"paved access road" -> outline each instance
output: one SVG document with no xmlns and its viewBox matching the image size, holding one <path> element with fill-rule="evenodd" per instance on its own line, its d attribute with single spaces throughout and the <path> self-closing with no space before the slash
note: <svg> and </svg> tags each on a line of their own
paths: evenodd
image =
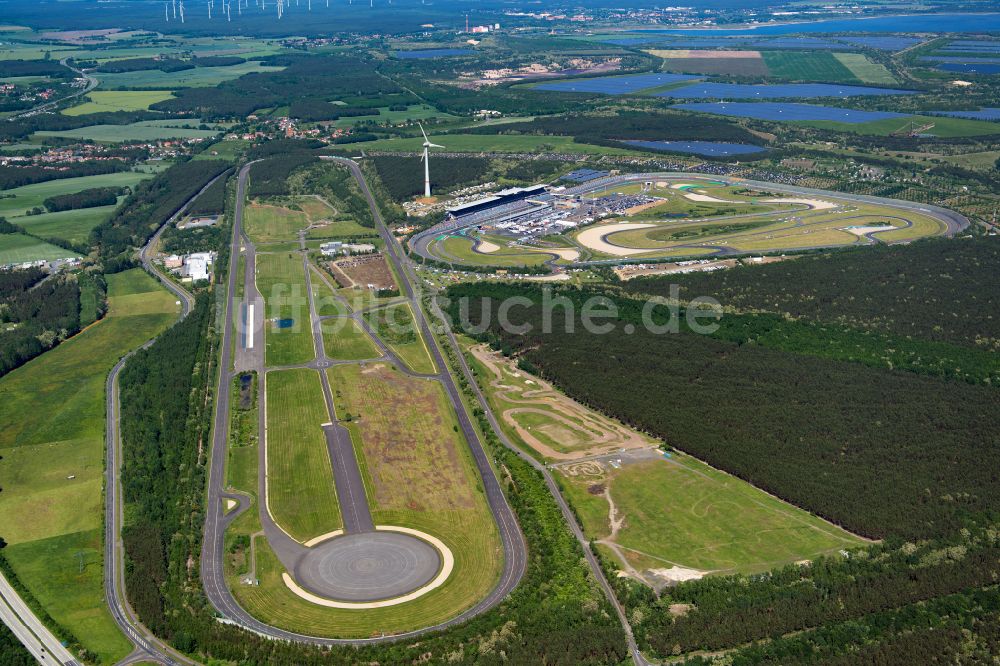
<svg viewBox="0 0 1000 666">
<path fill-rule="evenodd" d="M 411 304 L 428 344 L 432 357 L 440 371 L 436 377 L 441 381 L 458 415 L 460 426 L 468 442 L 484 485 L 488 503 L 495 517 L 505 554 L 504 567 L 499 583 L 489 595 L 469 610 L 444 623 L 403 634 L 365 639 L 334 639 L 306 636 L 269 626 L 250 615 L 237 603 L 227 586 L 223 575 L 224 533 L 229 523 L 250 506 L 248 499 L 223 493 L 225 463 L 228 445 L 228 419 L 231 381 L 229 373 L 234 364 L 232 307 L 236 305 L 236 271 L 241 247 L 246 248 L 248 277 L 253 246 L 243 232 L 242 225 L 249 166 L 243 168 L 238 179 L 228 292 L 221 366 L 223 370 L 216 396 L 216 416 L 214 425 L 206 523 L 201 570 L 207 597 L 223 619 L 259 634 L 275 638 L 324 645 L 363 644 L 402 639 L 460 623 L 500 603 L 520 581 L 526 567 L 526 550 L 523 535 L 490 465 L 489 459 L 467 413 L 454 380 L 447 371 L 443 356 L 425 320 L 408 273 L 404 270 L 401 250 L 384 223 L 377 205 L 358 166 L 351 160 L 335 160 L 351 171 L 367 201 L 379 232 L 386 244 L 386 253 L 402 278 L 402 291 Z M 228 514 L 224 513 L 223 499 L 236 499 L 241 505 Z M 248 279 L 245 289 L 247 297 L 259 303 L 259 295 Z M 329 363 L 324 356 L 310 365 Z M 266 523 L 266 511 L 262 511 L 262 521 Z M 275 535 L 280 549 L 280 535 Z"/>
<path fill-rule="evenodd" d="M 970 225 L 969 220 L 957 212 L 934 205 L 895 199 L 853 194 L 751 180 L 728 176 L 720 176 L 690 172 L 650 172 L 606 177 L 587 182 L 569 189 L 562 193 L 582 196 L 616 186 L 660 180 L 686 180 L 694 182 L 705 180 L 723 183 L 730 186 L 744 186 L 781 193 L 809 197 L 822 197 L 857 203 L 866 203 L 919 213 L 938 219 L 946 226 L 945 236 L 952 236 Z M 408 242 L 411 251 L 421 257 L 436 261 L 443 260 L 430 251 L 430 241 L 443 234 L 449 234 L 465 228 L 489 224 L 492 220 L 489 214 L 477 214 L 442 223 L 417 233 Z M 574 261 L 566 265 L 579 267 L 649 262 L 653 257 L 622 257 L 607 259 Z M 824 249 L 829 246 L 817 245 L 794 249 L 799 250 Z M 720 254 L 754 254 L 751 252 L 735 252 L 722 249 Z M 773 212 L 724 217 L 748 217 L 773 214 Z"/>
<path fill-rule="evenodd" d="M 110 373 L 106 385 L 106 449 L 104 571 L 105 600 L 118 627 L 135 646 L 135 650 L 121 663 L 132 663 L 138 661 L 154 661 L 166 664 L 195 664 L 152 634 L 138 619 L 127 600 L 124 581 L 124 551 L 121 539 L 121 530 L 123 523 L 120 475 L 121 463 L 120 408 L 118 384 L 118 376 L 134 351 L 119 360 Z M 220 178 L 227 176 L 227 171 L 213 179 L 187 201 L 152 237 L 139 254 L 145 269 L 160 280 L 167 289 L 177 296 L 181 306 L 180 320 L 188 316 L 194 304 L 194 297 L 161 272 L 151 259 L 151 248 L 155 246 L 165 229 L 179 219 L 197 197 Z M 148 348 L 154 341 L 149 339 L 140 349 Z"/>
<path fill-rule="evenodd" d="M 70 69 L 80 77 L 86 80 L 85 86 L 79 90 L 59 99 L 50 101 L 23 111 L 15 113 L 8 117 L 9 120 L 32 115 L 52 109 L 59 104 L 64 101 L 79 97 L 91 91 L 96 88 L 99 82 L 96 78 L 72 66 L 68 63 L 68 59 L 64 58 L 59 61 L 60 64 Z"/>
</svg>

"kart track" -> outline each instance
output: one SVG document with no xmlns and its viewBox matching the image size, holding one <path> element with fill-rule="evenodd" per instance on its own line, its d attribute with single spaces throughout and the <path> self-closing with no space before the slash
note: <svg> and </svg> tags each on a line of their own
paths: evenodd
<svg viewBox="0 0 1000 666">
<path fill-rule="evenodd" d="M 517 263 L 582 267 L 684 257 L 714 258 L 866 245 L 903 243 L 929 236 L 952 236 L 970 224 L 961 214 L 934 205 L 711 175 L 667 172 L 611 176 L 510 204 L 454 218 L 417 233 L 407 243 L 414 257 L 461 265 L 511 266 Z M 557 233 L 537 233 L 540 219 L 564 215 L 566 203 L 592 216 L 576 213 L 579 227 Z M 601 197 L 630 195 L 644 197 L 645 203 L 626 211 L 601 209 Z M 475 230 L 489 233 L 487 237 L 477 236 Z"/>
</svg>

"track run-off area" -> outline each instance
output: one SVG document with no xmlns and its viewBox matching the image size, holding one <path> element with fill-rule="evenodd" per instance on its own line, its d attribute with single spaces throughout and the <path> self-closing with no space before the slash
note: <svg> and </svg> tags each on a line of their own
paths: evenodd
<svg viewBox="0 0 1000 666">
<path fill-rule="evenodd" d="M 713 259 L 866 245 L 903 243 L 936 236 L 950 236 L 968 226 L 968 220 L 958 213 L 931 205 L 720 176 L 678 172 L 614 175 L 564 189 L 556 189 L 518 205 L 504 206 L 448 220 L 416 234 L 408 242 L 414 256 L 457 265 L 506 267 L 547 265 L 565 268 L 694 258 Z M 548 217 L 574 222 L 546 232 L 523 231 Z M 643 203 L 623 210 L 614 207 L 613 199 L 629 199 Z"/>
</svg>

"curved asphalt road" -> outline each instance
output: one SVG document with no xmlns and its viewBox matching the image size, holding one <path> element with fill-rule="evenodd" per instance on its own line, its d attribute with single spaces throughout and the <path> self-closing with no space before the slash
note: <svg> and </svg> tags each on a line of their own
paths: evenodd
<svg viewBox="0 0 1000 666">
<path fill-rule="evenodd" d="M 431 355 L 441 372 L 441 380 L 456 412 L 484 485 L 487 500 L 495 518 L 505 554 L 503 571 L 496 587 L 476 605 L 452 619 L 434 626 L 402 634 L 364 639 L 332 639 L 302 635 L 270 626 L 254 618 L 237 603 L 226 584 L 223 572 L 224 534 L 229 523 L 250 506 L 247 498 L 223 494 L 225 461 L 227 453 L 230 373 L 233 363 L 233 322 L 230 309 L 235 303 L 237 262 L 242 234 L 242 219 L 249 165 L 242 169 L 238 179 L 232 252 L 230 258 L 228 305 L 225 318 L 220 380 L 216 394 L 216 416 L 214 426 L 205 533 L 201 564 L 202 580 L 207 596 L 221 619 L 267 637 L 323 645 L 356 645 L 403 639 L 455 625 L 497 605 L 511 592 L 523 576 L 526 564 L 526 548 L 520 528 L 495 476 L 488 457 L 465 409 L 460 394 L 424 317 L 408 274 L 405 270 L 398 245 L 384 224 L 378 207 L 359 168 L 353 161 L 333 159 L 350 170 L 369 204 L 376 226 L 386 245 L 386 253 L 399 272 L 405 297 L 413 306 L 414 314 L 426 338 Z M 237 499 L 240 507 L 227 514 L 223 512 L 223 498 Z"/>
<path fill-rule="evenodd" d="M 137 350 L 133 350 L 119 360 L 109 374 L 106 385 L 106 451 L 104 565 L 104 586 L 106 602 L 118 627 L 136 647 L 135 651 L 120 663 L 125 664 L 141 661 L 154 661 L 166 664 L 196 664 L 153 635 L 138 619 L 127 600 L 124 581 L 124 552 L 121 539 L 121 529 L 123 522 L 120 476 L 121 460 L 121 449 L 118 376 L 128 360 Z M 194 301 L 193 296 L 164 275 L 152 262 L 149 251 L 158 241 L 164 230 L 178 219 L 198 196 L 228 172 L 224 172 L 209 182 L 186 202 L 151 238 L 139 254 L 144 268 L 160 280 L 167 289 L 177 296 L 181 304 L 180 320 L 190 313 Z M 148 348 L 155 340 L 149 340 L 138 349 Z"/>
<path fill-rule="evenodd" d="M 661 179 L 711 180 L 733 186 L 742 185 L 787 194 L 810 197 L 824 196 L 857 203 L 868 203 L 921 213 L 935 218 L 944 223 L 947 229 L 944 235 L 951 236 L 969 226 L 969 220 L 957 212 L 933 205 L 880 197 L 852 194 L 730 177 L 684 172 L 656 172 L 650 173 L 628 174 L 599 179 L 573 188 L 574 193 L 582 195 L 617 185 Z M 414 235 L 408 242 L 411 252 L 429 260 L 442 261 L 429 250 L 429 242 L 442 233 L 450 233 L 469 226 L 478 226 L 490 221 L 481 219 L 466 225 L 451 223 L 442 223 Z M 613 265 L 649 261 L 652 257 L 637 258 L 619 257 L 613 259 L 571 262 L 568 266 Z M 795 250 L 823 249 L 830 246 L 819 245 L 803 247 Z"/>
<path fill-rule="evenodd" d="M 13 120 L 17 118 L 27 116 L 46 111 L 67 100 L 82 96 L 96 88 L 99 82 L 96 78 L 68 64 L 68 59 L 64 58 L 59 61 L 61 65 L 70 69 L 80 77 L 85 79 L 87 83 L 83 88 L 69 95 L 11 115 L 7 120 Z"/>
</svg>

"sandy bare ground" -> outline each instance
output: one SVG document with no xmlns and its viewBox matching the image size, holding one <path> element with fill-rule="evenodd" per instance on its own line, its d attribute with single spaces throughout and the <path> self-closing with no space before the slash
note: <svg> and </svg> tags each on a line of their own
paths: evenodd
<svg viewBox="0 0 1000 666">
<path fill-rule="evenodd" d="M 875 225 L 871 226 L 849 227 L 844 230 L 859 236 L 863 236 L 870 233 L 895 230 L 897 227 L 890 225 Z"/>
<path fill-rule="evenodd" d="M 728 201 L 707 195 L 698 193 L 686 192 L 683 196 L 688 199 L 694 201 L 699 202 L 722 203 L 733 203 Z"/>
<path fill-rule="evenodd" d="M 578 234 L 577 241 L 590 249 L 614 256 L 627 256 L 646 253 L 650 252 L 652 248 L 628 248 L 614 245 L 606 241 L 607 236 L 617 232 L 652 227 L 656 225 L 649 223 L 620 223 L 614 224 L 602 225 L 588 228 Z"/>
<path fill-rule="evenodd" d="M 816 199 L 794 198 L 776 198 L 772 199 L 762 200 L 766 203 L 788 203 L 805 205 L 816 210 L 823 210 L 836 208 L 837 204 L 827 201 Z"/>
<path fill-rule="evenodd" d="M 569 281 L 572 277 L 567 273 L 558 273 L 554 274 L 539 276 L 534 276 L 526 279 L 530 281 L 543 282 L 556 282 Z"/>
<path fill-rule="evenodd" d="M 760 51 L 754 51 L 746 50 L 742 51 L 714 50 L 693 50 L 683 49 L 661 50 L 654 49 L 647 51 L 653 55 L 664 58 L 689 58 L 712 59 L 722 58 L 755 59 L 761 59 L 762 55 Z"/>
<path fill-rule="evenodd" d="M 556 255 L 562 259 L 568 261 L 576 261 L 580 256 L 580 252 L 577 250 L 569 248 L 543 248 L 544 251 Z"/>
<path fill-rule="evenodd" d="M 501 249 L 499 245 L 489 241 L 480 239 L 474 249 L 476 252 L 485 253 L 492 253 L 497 251 Z"/>
<path fill-rule="evenodd" d="M 497 389 L 497 397 L 516 406 L 505 409 L 501 414 L 503 421 L 517 432 L 522 440 L 546 458 L 561 461 L 570 461 L 625 449 L 646 448 L 656 443 L 619 423 L 590 410 L 560 393 L 544 380 L 528 375 L 498 354 L 489 350 L 484 344 L 471 348 L 471 354 L 491 372 L 490 385 Z M 539 439 L 532 431 L 520 425 L 514 416 L 530 413 L 543 415 L 555 423 L 540 427 L 544 434 L 573 450 L 568 452 L 558 451 Z M 504 370 L 515 378 L 527 378 L 531 388 L 506 384 Z"/>
</svg>

